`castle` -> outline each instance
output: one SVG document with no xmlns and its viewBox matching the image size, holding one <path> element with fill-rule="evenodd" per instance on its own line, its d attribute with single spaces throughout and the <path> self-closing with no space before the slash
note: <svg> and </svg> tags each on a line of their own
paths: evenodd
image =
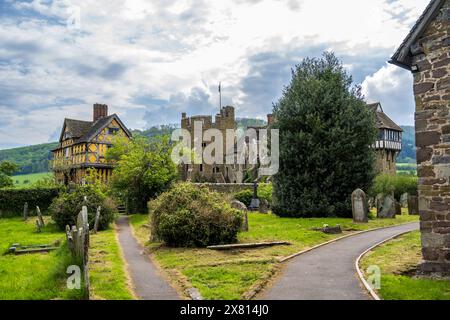
<svg viewBox="0 0 450 320">
<path fill-rule="evenodd" d="M 131 134 L 116 113 L 108 116 L 108 106 L 101 104 L 94 104 L 93 109 L 93 121 L 86 121 L 70 119 L 65 118 L 59 141 L 59 146 L 53 150 L 53 159 L 51 166 L 56 178 L 57 182 L 66 185 L 70 183 L 83 184 L 86 180 L 88 169 L 94 169 L 103 182 L 107 182 L 111 177 L 114 165 L 106 160 L 105 156 L 107 151 L 113 144 L 113 137 L 120 136 L 130 139 Z"/>
<path fill-rule="evenodd" d="M 375 113 L 376 119 L 376 123 L 379 133 L 377 140 L 374 145 L 376 152 L 376 168 L 378 173 L 396 175 L 396 159 L 402 148 L 402 134 L 403 130 L 388 117 L 384 112 L 380 103 L 368 104 L 368 107 Z M 257 179 L 257 165 L 250 165 L 247 160 L 245 164 L 207 164 L 204 160 L 202 164 L 184 164 L 180 166 L 180 174 L 183 181 L 222 183 L 241 183 L 251 176 L 249 180 Z M 212 116 L 202 115 L 187 117 L 186 113 L 182 113 L 181 128 L 187 130 L 190 134 L 192 147 L 194 144 L 194 122 L 202 122 L 202 134 L 209 129 L 216 129 L 220 131 L 223 137 L 224 163 L 226 156 L 232 154 L 237 155 L 237 151 L 238 138 L 235 139 L 233 148 L 226 150 L 226 131 L 229 129 L 236 130 L 235 108 L 231 106 L 227 106 L 222 108 L 216 116 L 214 123 Z M 267 115 L 267 125 L 259 127 L 251 126 L 247 128 L 256 130 L 256 140 L 260 140 L 260 129 L 266 129 L 274 122 L 273 114 Z M 208 146 L 208 142 L 202 142 L 202 152 Z M 245 144 L 250 144 L 249 137 L 245 136 Z"/>
</svg>

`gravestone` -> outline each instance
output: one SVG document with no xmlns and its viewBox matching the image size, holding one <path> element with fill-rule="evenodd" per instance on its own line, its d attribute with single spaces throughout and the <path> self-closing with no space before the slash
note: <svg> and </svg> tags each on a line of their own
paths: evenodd
<svg viewBox="0 0 450 320">
<path fill-rule="evenodd" d="M 233 200 L 231 203 L 231 207 L 238 210 L 243 211 L 247 211 L 247 209 L 246 205 L 241 202 L 237 200 Z"/>
<path fill-rule="evenodd" d="M 252 211 L 258 211 L 260 206 L 260 201 L 258 198 L 257 193 L 258 185 L 256 180 L 253 184 L 253 197 L 250 204 L 249 209 Z"/>
<path fill-rule="evenodd" d="M 408 206 L 408 199 L 409 195 L 408 193 L 404 193 L 401 197 L 400 199 L 400 203 L 403 208 L 407 208 Z"/>
<path fill-rule="evenodd" d="M 381 193 L 377 195 L 375 199 L 375 203 L 377 211 L 377 213 L 382 210 L 380 209 L 382 208 L 385 197 L 384 194 Z"/>
<path fill-rule="evenodd" d="M 397 203 L 394 197 L 390 195 L 387 195 L 384 199 L 380 208 L 381 209 L 377 211 L 377 218 L 382 218 L 380 219 L 387 218 L 395 218 L 397 210 Z"/>
<path fill-rule="evenodd" d="M 409 196 L 408 201 L 408 209 L 409 215 L 419 215 L 419 198 L 416 196 Z"/>
<path fill-rule="evenodd" d="M 100 205 L 97 209 L 95 219 L 93 231 L 94 234 L 96 234 L 98 230 L 99 221 L 100 217 L 101 210 L 101 206 Z"/>
<path fill-rule="evenodd" d="M 267 200 L 266 199 L 262 199 L 261 201 L 260 199 L 259 211 L 260 213 L 264 213 L 265 214 L 269 212 L 270 206 Z"/>
<path fill-rule="evenodd" d="M 29 203 L 25 202 L 23 210 L 23 218 L 25 222 L 28 218 L 28 215 L 29 211 L 28 204 Z"/>
<path fill-rule="evenodd" d="M 36 211 L 38 218 L 38 220 L 42 228 L 46 225 L 45 224 L 40 210 L 39 206 L 36 206 Z"/>
<path fill-rule="evenodd" d="M 375 208 L 376 203 L 375 198 L 371 197 L 370 197 L 367 202 L 368 204 L 368 208 L 369 210 L 373 208 L 374 206 Z"/>
<path fill-rule="evenodd" d="M 351 198 L 352 202 L 353 221 L 359 223 L 367 223 L 368 221 L 368 209 L 367 204 L 366 195 L 363 190 L 359 189 L 356 189 L 352 194 Z"/>
<path fill-rule="evenodd" d="M 248 219 L 248 210 L 246 206 L 242 202 L 235 200 L 234 199 L 231 203 L 231 207 L 242 212 L 243 216 L 243 221 L 241 229 L 241 231 L 247 232 L 249 230 Z"/>
</svg>

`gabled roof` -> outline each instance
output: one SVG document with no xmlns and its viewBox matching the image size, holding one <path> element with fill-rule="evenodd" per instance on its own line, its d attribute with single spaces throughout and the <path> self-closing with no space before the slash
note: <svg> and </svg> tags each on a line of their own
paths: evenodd
<svg viewBox="0 0 450 320">
<path fill-rule="evenodd" d="M 61 133 L 60 138 L 60 143 L 63 139 L 64 133 L 66 130 L 71 133 L 73 139 L 76 139 L 81 137 L 85 135 L 89 131 L 92 126 L 93 122 L 88 121 L 84 121 L 65 118 L 64 123 Z"/>
<path fill-rule="evenodd" d="M 65 129 L 71 133 L 71 138 L 73 138 L 75 143 L 87 142 L 92 139 L 114 120 L 116 120 L 122 128 L 129 138 L 132 136 L 131 132 L 127 128 L 120 119 L 117 114 L 114 114 L 109 116 L 101 118 L 95 122 L 89 121 L 85 121 L 70 119 L 65 119 L 64 123 L 60 137 L 60 142 L 64 141 L 63 140 Z"/>
<path fill-rule="evenodd" d="M 379 103 L 366 104 L 371 110 L 375 112 L 376 118 L 376 124 L 378 129 L 388 129 L 396 131 L 403 132 L 403 129 L 399 126 L 391 119 L 385 114 L 382 108 L 381 103 L 377 102 Z"/>
<path fill-rule="evenodd" d="M 439 10 L 444 4 L 447 0 L 432 0 L 411 30 L 401 45 L 392 57 L 389 63 L 394 64 L 398 66 L 406 69 L 411 71 L 412 56 L 411 47 L 425 31 L 426 29 L 439 12 Z"/>
</svg>

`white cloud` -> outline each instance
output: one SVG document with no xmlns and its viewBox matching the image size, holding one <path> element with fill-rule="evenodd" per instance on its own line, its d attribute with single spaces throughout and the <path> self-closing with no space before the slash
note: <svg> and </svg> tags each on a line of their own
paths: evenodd
<svg viewBox="0 0 450 320">
<path fill-rule="evenodd" d="M 334 1 L 326 0 L 241 0 L 213 2 L 202 0 L 168 0 L 163 2 L 139 0 L 54 0 L 10 1 L 8 11 L 1 13 L 0 28 L 0 91 L 2 108 L 27 116 L 43 114 L 54 110 L 53 122 L 45 128 L 30 122 L 29 127 L 39 132 L 32 142 L 46 141 L 67 113 L 74 117 L 86 117 L 86 111 L 95 102 L 109 103 L 113 111 L 119 113 L 130 127 L 139 128 L 146 124 L 156 124 L 150 119 L 163 119 L 168 122 L 179 122 L 177 114 L 181 101 L 194 102 L 201 91 L 201 110 L 214 113 L 218 105 L 217 85 L 220 80 L 224 82 L 224 103 L 236 105 L 245 115 L 264 117 L 288 80 L 290 67 L 306 55 L 317 55 L 319 50 L 332 49 L 345 58 L 345 64 L 360 80 L 366 78 L 366 87 L 372 96 L 387 99 L 382 90 L 383 83 L 377 72 L 402 40 L 429 0 L 373 0 L 369 1 L 351 0 Z M 19 122 L 18 117 L 10 116 L 8 126 L 1 126 L 0 147 L 7 143 L 24 144 L 23 131 L 14 129 Z M 74 7 L 79 8 L 81 15 L 81 29 L 67 29 L 66 22 Z M 391 71 L 388 76 L 401 77 L 398 71 Z M 165 116 L 157 115 L 165 111 Z"/>
<path fill-rule="evenodd" d="M 365 95 L 368 102 L 381 102 L 384 110 L 392 119 L 399 124 L 406 125 L 414 125 L 414 113 L 415 107 L 412 88 L 413 84 L 412 76 L 410 72 L 392 65 L 386 65 L 374 74 L 366 77 L 366 78 L 362 85 L 363 93 Z"/>
</svg>

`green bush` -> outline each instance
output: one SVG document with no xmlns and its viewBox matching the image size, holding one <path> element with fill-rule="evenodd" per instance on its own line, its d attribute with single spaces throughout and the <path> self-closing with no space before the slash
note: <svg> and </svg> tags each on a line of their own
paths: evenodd
<svg viewBox="0 0 450 320">
<path fill-rule="evenodd" d="M 272 184 L 259 184 L 258 187 L 257 193 L 258 197 L 260 200 L 265 199 L 271 206 L 272 202 Z M 243 203 L 248 206 L 249 206 L 253 197 L 253 191 L 248 189 L 236 193 L 234 196 L 235 199 Z"/>
<path fill-rule="evenodd" d="M 181 183 L 174 186 L 168 191 L 149 203 L 152 227 L 152 234 L 167 245 L 174 247 L 203 247 L 211 245 L 227 244 L 232 243 L 237 241 L 237 235 L 242 223 L 242 217 L 240 212 L 231 208 L 229 204 L 223 200 L 223 196 L 215 192 L 211 192 L 205 187 L 199 187 L 189 183 Z"/>
<path fill-rule="evenodd" d="M 248 207 L 250 204 L 253 197 L 253 191 L 249 190 L 243 190 L 239 192 L 237 192 L 234 196 L 234 198 L 239 201 L 246 205 Z"/>
<path fill-rule="evenodd" d="M 378 194 L 382 193 L 385 194 L 389 194 L 394 193 L 395 199 L 400 200 L 401 195 L 405 193 L 409 193 L 411 195 L 417 195 L 418 191 L 418 179 L 416 176 L 406 175 L 399 175 L 395 176 L 391 175 L 378 175 L 375 179 L 372 187 L 369 193 L 373 198 Z"/>
<path fill-rule="evenodd" d="M 38 205 L 43 212 L 47 210 L 52 202 L 58 195 L 60 190 L 57 186 L 52 188 L 42 188 L 20 189 L 0 189 L 0 210 L 2 210 L 4 215 L 8 214 L 13 215 L 21 215 L 23 212 L 23 208 L 26 201 L 29 206 L 30 210 L 34 210 L 34 208 Z"/>
<path fill-rule="evenodd" d="M 107 229 L 109 225 L 114 219 L 117 213 L 117 209 L 113 201 L 102 193 L 98 187 L 90 185 L 76 187 L 76 189 L 69 193 L 68 192 L 62 193 L 59 197 L 54 199 L 49 209 L 53 219 L 60 229 L 63 230 L 66 225 L 72 226 L 76 224 L 77 217 L 83 206 L 87 206 L 88 212 L 88 221 L 91 229 L 94 225 L 96 212 L 98 206 L 102 206 L 98 229 L 101 230 Z"/>
</svg>

